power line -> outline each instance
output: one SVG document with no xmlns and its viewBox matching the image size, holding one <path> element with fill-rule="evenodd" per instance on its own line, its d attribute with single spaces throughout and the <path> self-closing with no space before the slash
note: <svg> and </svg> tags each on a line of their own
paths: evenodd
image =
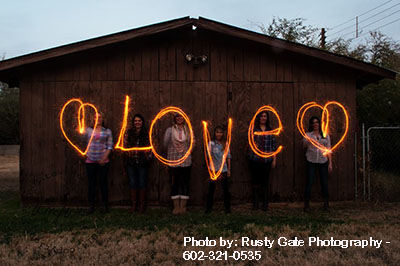
<svg viewBox="0 0 400 266">
<path fill-rule="evenodd" d="M 390 0 L 386 2 L 370 10 L 365 12 L 360 15 L 359 16 L 359 17 L 364 15 L 382 6 L 392 1 L 393 0 Z"/>
<path fill-rule="evenodd" d="M 342 29 L 342 30 L 337 31 L 331 34 L 330 35 L 330 36 L 335 35 L 347 29 L 354 27 L 354 25 L 351 25 L 347 27 Z M 352 20 L 354 20 L 353 18 Z"/>
<path fill-rule="evenodd" d="M 361 29 L 361 30 L 373 24 L 375 24 L 375 23 L 380 21 L 397 13 L 400 12 L 400 10 L 398 10 L 384 17 L 373 22 L 368 24 Z"/>
<path fill-rule="evenodd" d="M 359 36 L 360 37 L 361 37 L 371 32 L 373 32 L 379 29 L 394 23 L 398 21 L 400 21 L 400 18 L 399 18 L 395 20 L 383 25 L 378 27 L 371 31 L 369 31 Z"/>
<path fill-rule="evenodd" d="M 384 17 L 379 19 L 364 26 L 359 30 L 361 31 L 369 26 L 374 24 L 387 18 L 388 17 L 389 17 L 399 12 L 400 12 L 400 10 L 398 10 Z M 340 36 L 340 38 L 344 37 L 345 36 L 356 32 L 356 30 L 349 32 Z"/>
<path fill-rule="evenodd" d="M 389 7 L 389 8 L 384 9 L 384 10 L 377 13 L 373 15 L 368 17 L 360 22 L 359 24 L 361 24 L 368 20 L 389 10 L 399 5 L 400 5 L 400 3 L 398 3 L 394 5 Z M 331 34 L 330 33 L 330 38 L 331 37 L 350 28 L 354 27 L 354 25 L 350 25 L 350 26 L 344 28 Z M 345 35 L 351 34 L 349 33 L 347 33 L 341 36 L 341 37 Z M 351 33 L 352 33 L 356 31 L 352 31 Z"/>
<path fill-rule="evenodd" d="M 397 6 L 400 5 L 400 3 L 398 3 L 380 12 L 376 13 L 376 14 L 369 17 L 361 21 L 360 24 L 370 19 L 371 18 L 372 18 L 384 12 Z"/>
<path fill-rule="evenodd" d="M 400 3 L 398 3 L 394 5 L 389 7 L 389 8 L 384 9 L 384 10 L 377 13 L 361 21 L 359 24 L 361 24 L 376 16 L 381 14 L 399 5 L 400 5 Z M 329 35 L 331 36 L 335 35 L 346 30 L 347 29 L 351 28 L 355 25 L 351 25 L 347 27 L 335 32 Z"/>
<path fill-rule="evenodd" d="M 388 3 L 394 0 L 390 0 L 376 7 L 365 12 L 360 15 L 357 16 L 360 17 L 366 14 L 367 14 L 372 11 L 375 10 L 380 7 L 387 4 Z M 331 28 L 331 30 L 332 30 L 343 25 L 347 24 L 347 23 L 352 21 L 355 19 L 353 18 L 350 19 L 336 26 Z"/>
</svg>

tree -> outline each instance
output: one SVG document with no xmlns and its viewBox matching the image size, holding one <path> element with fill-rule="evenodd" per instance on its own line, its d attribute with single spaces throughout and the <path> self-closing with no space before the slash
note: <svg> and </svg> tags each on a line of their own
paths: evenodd
<svg viewBox="0 0 400 266">
<path fill-rule="evenodd" d="M 296 18 L 292 20 L 289 20 L 285 18 L 276 18 L 274 17 L 271 23 L 266 28 L 263 24 L 257 25 L 263 33 L 270 36 L 284 39 L 289 41 L 301 43 L 310 46 L 318 46 L 318 33 L 320 29 L 312 26 L 303 24 L 306 20 L 303 18 Z"/>
<path fill-rule="evenodd" d="M 9 144 L 7 145 L 15 144 L 19 144 L 19 88 L 11 88 L 5 83 L 0 82 L 0 145 Z"/>
<path fill-rule="evenodd" d="M 370 62 L 379 66 L 395 70 L 400 71 L 400 44 L 395 42 L 390 38 L 380 32 L 376 31 L 370 33 L 370 39 L 368 49 L 370 56 Z"/>
<path fill-rule="evenodd" d="M 386 79 L 382 80 L 377 84 L 371 84 L 357 91 L 357 112 L 359 123 L 365 123 L 366 127 L 379 126 L 400 125 L 400 81 L 398 75 L 395 81 Z M 373 31 L 363 42 L 356 44 L 352 44 L 354 39 L 347 39 L 338 38 L 330 41 L 326 44 L 325 49 L 331 52 L 347 56 L 400 72 L 400 44 L 378 31 Z M 258 26 L 264 34 L 274 37 L 279 37 L 290 41 L 299 43 L 313 47 L 319 47 L 317 36 L 319 28 L 308 25 L 304 25 L 305 19 L 301 18 L 290 20 L 278 18 L 273 18 L 272 22 L 266 27 L 262 24 Z"/>
</svg>

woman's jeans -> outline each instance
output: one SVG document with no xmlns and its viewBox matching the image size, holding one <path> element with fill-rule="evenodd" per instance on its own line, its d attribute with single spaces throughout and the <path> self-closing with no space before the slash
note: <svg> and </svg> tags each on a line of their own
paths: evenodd
<svg viewBox="0 0 400 266">
<path fill-rule="evenodd" d="M 189 199 L 189 185 L 191 170 L 191 166 L 187 166 L 189 167 L 169 167 L 169 171 L 172 185 L 171 198 L 171 199 L 175 199 L 179 198 L 184 199 Z"/>
<path fill-rule="evenodd" d="M 224 201 L 225 210 L 230 210 L 230 202 L 231 196 L 229 190 L 229 179 L 227 176 L 227 172 L 223 172 L 225 173 L 222 173 L 220 178 L 223 191 Z M 216 186 L 216 185 L 219 180 L 213 181 L 215 180 L 210 180 L 209 183 L 209 191 L 207 197 L 207 211 L 211 211 L 213 205 L 214 199 L 214 194 Z"/>
<path fill-rule="evenodd" d="M 101 165 L 97 163 L 86 163 L 86 167 L 88 179 L 88 199 L 91 206 L 92 207 L 94 207 L 95 203 L 96 193 L 96 186 L 97 176 L 99 177 L 102 200 L 105 205 L 109 204 L 108 203 L 108 188 L 107 175 L 109 167 L 109 163 L 104 163 L 106 164 Z"/>
<path fill-rule="evenodd" d="M 324 163 L 312 163 L 307 161 L 307 180 L 305 192 L 305 200 L 308 201 L 310 200 L 310 197 L 312 185 L 315 178 L 315 172 L 318 171 L 320 179 L 321 187 L 324 199 L 328 199 L 329 198 L 328 189 L 328 162 Z"/>
<path fill-rule="evenodd" d="M 263 207 L 267 209 L 269 201 L 268 196 L 269 179 L 272 166 L 272 161 L 265 163 L 261 162 L 257 162 L 250 160 L 249 162 L 249 166 L 252 178 L 253 192 L 253 207 L 258 208 L 259 197 L 260 189 L 261 189 L 262 200 L 263 202 Z"/>
<path fill-rule="evenodd" d="M 133 165 L 128 165 L 127 167 L 127 171 L 129 179 L 129 183 L 130 189 L 138 190 L 146 188 L 147 182 L 148 168 L 146 164 L 137 164 Z"/>
</svg>

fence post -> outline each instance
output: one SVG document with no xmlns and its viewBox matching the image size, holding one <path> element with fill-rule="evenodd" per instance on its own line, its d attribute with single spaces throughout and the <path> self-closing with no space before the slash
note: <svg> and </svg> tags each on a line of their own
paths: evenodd
<svg viewBox="0 0 400 266">
<path fill-rule="evenodd" d="M 365 125 L 363 122 L 362 127 L 362 155 L 363 161 L 362 159 L 363 169 L 363 199 L 365 202 L 366 192 L 365 175 L 366 171 L 365 164 Z"/>
<path fill-rule="evenodd" d="M 367 131 L 367 136 L 366 134 L 367 140 L 367 157 L 368 169 L 367 173 L 368 185 L 368 201 L 370 201 L 370 195 L 371 197 L 370 188 L 370 168 L 369 170 L 370 164 L 370 146 L 369 144 L 370 130 L 374 128 L 369 128 Z"/>
<path fill-rule="evenodd" d="M 354 158 L 355 167 L 355 171 L 354 175 L 355 173 L 354 179 L 355 177 L 355 200 L 357 200 L 358 196 L 358 192 L 357 175 L 358 171 L 357 164 L 357 158 L 358 160 L 357 155 L 357 132 L 355 132 L 355 137 L 354 135 L 355 141 L 355 152 L 354 156 L 355 160 Z"/>
</svg>

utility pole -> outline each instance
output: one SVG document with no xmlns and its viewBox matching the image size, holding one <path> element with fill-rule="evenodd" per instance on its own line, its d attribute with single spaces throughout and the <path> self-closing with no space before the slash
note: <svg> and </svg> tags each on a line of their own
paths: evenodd
<svg viewBox="0 0 400 266">
<path fill-rule="evenodd" d="M 325 33 L 326 33 L 325 28 L 322 28 L 321 31 L 320 37 L 321 35 L 320 42 L 320 47 L 321 49 L 325 49 L 326 42 L 326 38 Z"/>
<path fill-rule="evenodd" d="M 356 16 L 356 38 L 358 38 L 358 16 Z"/>
</svg>

